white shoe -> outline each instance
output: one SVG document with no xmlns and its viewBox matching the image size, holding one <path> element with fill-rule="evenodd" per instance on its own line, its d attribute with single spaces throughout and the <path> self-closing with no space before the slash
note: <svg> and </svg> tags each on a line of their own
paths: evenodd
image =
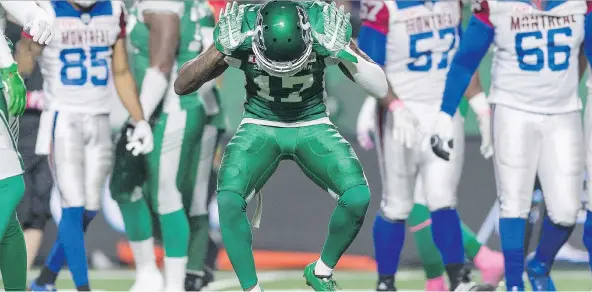
<svg viewBox="0 0 592 292">
<path fill-rule="evenodd" d="M 133 292 L 156 291 L 162 291 L 164 287 L 164 280 L 162 275 L 158 269 L 151 267 L 152 268 L 147 268 L 140 270 L 136 271 L 136 280 L 134 284 L 129 290 Z"/>
<path fill-rule="evenodd" d="M 568 243 L 566 243 L 561 247 L 556 256 L 556 260 L 572 262 L 573 263 L 587 263 L 589 259 L 588 254 L 588 252 L 579 249 L 572 246 Z"/>
</svg>

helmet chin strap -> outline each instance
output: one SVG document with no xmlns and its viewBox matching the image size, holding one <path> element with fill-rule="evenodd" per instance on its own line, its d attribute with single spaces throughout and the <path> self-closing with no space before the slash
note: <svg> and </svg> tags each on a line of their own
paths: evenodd
<svg viewBox="0 0 592 292">
<path fill-rule="evenodd" d="M 74 3 L 79 6 L 83 8 L 89 8 L 97 2 L 97 0 L 70 0 Z"/>
</svg>

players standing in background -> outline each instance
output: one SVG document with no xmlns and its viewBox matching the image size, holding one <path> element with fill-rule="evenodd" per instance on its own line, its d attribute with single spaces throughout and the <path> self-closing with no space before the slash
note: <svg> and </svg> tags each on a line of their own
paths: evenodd
<svg viewBox="0 0 592 292">
<path fill-rule="evenodd" d="M 163 281 L 155 261 L 150 208 L 158 214 L 165 251 L 165 272 L 164 287 L 165 291 L 198 290 L 214 277 L 210 271 L 207 276 L 204 267 L 208 244 L 209 229 L 208 203 L 210 195 L 208 186 L 216 144 L 219 138 L 219 128 L 224 126 L 217 95 L 214 91 L 215 80 L 210 82 L 202 92 L 181 96 L 175 94 L 172 84 L 179 66 L 200 54 L 203 48 L 212 44 L 214 17 L 208 5 L 202 1 L 187 0 L 183 1 L 140 1 L 130 15 L 129 28 L 129 42 L 134 74 L 137 81 L 145 117 L 150 117 L 154 128 L 155 150 L 144 158 L 131 156 L 123 144 L 117 146 L 116 163 L 111 182 L 111 193 L 121 209 L 127 233 L 136 263 L 137 273 L 133 291 L 157 290 L 163 288 Z M 123 131 L 130 127 L 125 125 Z"/>
<path fill-rule="evenodd" d="M 2 192 L 0 198 L 0 242 L 2 247 L 0 251 L 0 273 L 2 274 L 4 290 L 9 291 L 21 291 L 26 290 L 27 265 L 25 240 L 15 210 L 24 194 L 25 188 L 23 176 L 23 162 L 17 148 L 18 131 L 19 126 L 18 117 L 22 115 L 26 107 L 26 89 L 22 78 L 18 73 L 17 66 L 12 55 L 12 44 L 1 32 L 0 37 L 0 76 L 2 80 L 0 96 L 0 161 L 2 161 L 0 169 L 0 188 Z M 23 2 L 0 1 L 5 10 L 19 22 L 32 36 L 34 40 L 42 44 L 48 44 L 53 38 L 51 17 L 32 1 Z"/>
<path fill-rule="evenodd" d="M 369 94 L 382 98 L 386 95 L 387 86 L 383 71 L 360 51 L 354 43 L 350 42 L 351 26 L 347 15 L 333 3 L 329 5 L 321 2 L 272 1 L 262 5 L 228 5 L 214 31 L 215 47 L 211 47 L 203 54 L 183 66 L 175 83 L 175 92 L 183 94 L 194 91 L 221 74 L 231 65 L 245 71 L 247 96 L 243 121 L 225 150 L 219 175 L 217 200 L 220 216 L 220 223 L 225 247 L 243 290 L 260 291 L 252 250 L 252 233 L 246 214 L 247 199 L 255 195 L 261 200 L 260 190 L 275 170 L 281 160 L 293 159 L 313 181 L 339 199 L 329 225 L 329 233 L 320 258 L 305 268 L 306 283 L 315 290 L 333 291 L 338 287 L 332 276 L 334 266 L 360 230 L 370 199 L 370 192 L 360 163 L 349 144 L 337 131 L 327 116 L 324 94 L 323 80 L 326 66 L 339 64 L 348 77 L 362 86 Z M 261 214 L 260 204 L 253 225 L 258 226 Z M 393 102 L 383 98 L 382 102 Z"/>
<path fill-rule="evenodd" d="M 481 60 L 493 43 L 494 47 L 491 90 L 489 100 L 493 105 L 494 163 L 498 196 L 500 203 L 500 233 L 505 262 L 507 291 L 525 291 L 522 275 L 524 271 L 524 237 L 526 221 L 531 206 L 535 176 L 539 176 L 548 210 L 548 215 L 544 220 L 540 241 L 533 258 L 528 261 L 526 269 L 534 291 L 554 291 L 555 287 L 550 277 L 550 272 L 556 254 L 569 237 L 574 227 L 579 209 L 584 166 L 584 144 L 580 111 L 581 103 L 578 93 L 578 58 L 582 41 L 587 58 L 592 60 L 592 23 L 589 18 L 592 5 L 587 1 L 480 1 L 473 4 L 474 14 L 451 66 L 438 119 L 438 123 L 432 144 L 435 152 L 445 159 L 456 144 L 452 135 L 453 124 L 452 119 L 461 98 Z M 584 240 L 587 245 L 592 242 Z"/>
<path fill-rule="evenodd" d="M 503 269 L 501 258 L 479 244 L 468 228 L 462 228 L 455 208 L 457 189 L 460 179 L 464 154 L 464 130 L 462 117 L 457 114 L 454 123 L 454 133 L 458 146 L 450 162 L 443 161 L 434 155 L 428 146 L 430 138 L 408 130 L 418 125 L 423 133 L 430 133 L 434 128 L 449 65 L 457 49 L 461 33 L 462 4 L 458 1 L 437 2 L 411 1 L 363 1 L 361 10 L 363 23 L 358 41 L 361 49 L 384 67 L 390 86 L 389 94 L 399 98 L 394 115 L 383 118 L 385 108 L 376 108 L 373 99 L 367 99 L 361 114 L 359 127 L 368 128 L 372 120 L 379 121 L 377 128 L 379 155 L 383 179 L 383 197 L 380 211 L 374 222 L 374 244 L 379 276 L 377 290 L 390 291 L 395 289 L 395 278 L 404 241 L 406 219 L 411 224 L 419 246 L 420 254 L 425 253 L 425 264 L 436 263 L 435 271 L 430 271 L 426 285 L 427 291 L 440 291 L 446 289 L 442 276 L 443 268 L 438 263 L 441 258 L 448 274 L 451 290 L 486 289 L 467 280 L 468 270 L 464 269 L 464 246 L 477 265 L 485 269 L 484 280 L 495 287 L 500 280 Z M 490 112 L 486 98 L 479 85 L 478 76 L 467 94 L 471 105 L 479 117 L 482 140 L 481 153 L 488 159 L 492 154 L 489 126 Z M 366 129 L 361 129 L 360 142 L 366 149 L 373 145 Z M 421 225 L 427 224 L 431 213 L 431 233 L 421 231 Z M 498 266 L 491 269 L 490 264 L 495 265 L 497 260 Z M 437 249 L 429 246 L 435 244 Z"/>
<path fill-rule="evenodd" d="M 51 133 L 43 133 L 51 136 L 50 163 L 62 200 L 62 216 L 58 229 L 58 238 L 39 277 L 31 285 L 31 290 L 44 290 L 53 285 L 59 271 L 67 260 L 77 290 L 89 290 L 87 261 L 84 245 L 84 231 L 97 213 L 103 186 L 112 165 L 112 147 L 109 114 L 111 110 L 110 97 L 116 91 L 135 122 L 135 128 L 129 138 L 128 149 L 136 154 L 150 152 L 152 148 L 152 135 L 150 127 L 144 119 L 132 76 L 128 67 L 125 43 L 125 14 L 121 3 L 108 1 L 51 1 L 56 27 L 61 34 L 55 41 L 44 47 L 23 39 L 20 48 L 24 56 L 33 59 L 38 56 L 44 79 L 44 92 L 47 99 L 46 111 L 53 115 Z M 21 72 L 31 73 L 31 68 L 21 68 Z"/>
<path fill-rule="evenodd" d="M 443 291 L 446 287 L 443 276 L 445 268 L 438 250 L 433 240 L 432 234 L 430 212 L 425 202 L 425 195 L 423 191 L 422 181 L 418 179 L 415 186 L 414 195 L 414 204 L 406 223 L 409 223 L 409 231 L 413 234 L 415 242 L 427 280 L 425 288 L 426 291 Z M 480 271 L 484 282 L 495 287 L 503 277 L 504 270 L 503 265 L 503 255 L 499 252 L 493 251 L 481 243 L 473 232 L 466 224 L 461 223 L 463 242 L 465 253 Z M 383 146 L 386 142 L 379 136 L 384 134 L 383 125 L 377 125 L 378 120 L 384 123 L 384 119 L 377 119 L 383 109 L 376 109 L 376 103 L 368 97 L 364 103 L 358 116 L 357 129 L 358 141 L 366 151 L 374 148 L 374 141 L 382 141 L 378 148 L 380 157 L 384 157 Z M 377 287 L 389 290 L 394 286 L 395 277 L 389 274 L 380 276 Z M 381 165 L 381 171 L 385 167 Z M 378 228 L 374 230 L 379 232 Z"/>
</svg>

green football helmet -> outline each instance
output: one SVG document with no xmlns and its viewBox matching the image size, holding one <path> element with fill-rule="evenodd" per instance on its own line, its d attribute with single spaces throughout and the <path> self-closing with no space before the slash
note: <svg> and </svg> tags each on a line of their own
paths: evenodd
<svg viewBox="0 0 592 292">
<path fill-rule="evenodd" d="M 312 43 L 311 26 L 307 12 L 302 6 L 293 1 L 279 1 L 276 0 L 265 3 L 260 9 L 257 16 L 255 32 L 253 37 L 252 48 L 256 58 L 256 62 L 259 67 L 271 75 L 281 77 L 288 76 L 292 76 L 300 71 L 307 63 L 312 51 Z"/>
</svg>

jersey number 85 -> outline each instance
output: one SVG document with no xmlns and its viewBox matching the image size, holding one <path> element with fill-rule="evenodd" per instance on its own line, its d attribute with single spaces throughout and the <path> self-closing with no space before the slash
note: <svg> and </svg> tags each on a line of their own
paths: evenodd
<svg viewBox="0 0 592 292">
<path fill-rule="evenodd" d="M 82 48 L 73 48 L 63 49 L 60 53 L 59 58 L 63 65 L 60 74 L 62 84 L 72 86 L 83 86 L 90 80 L 91 83 L 96 86 L 106 86 L 108 82 L 109 72 L 109 66 L 107 58 L 111 53 L 109 47 L 90 47 L 90 68 L 88 69 L 85 62 L 88 57 L 86 51 Z M 91 73 L 90 79 L 88 72 L 90 69 Z"/>
<path fill-rule="evenodd" d="M 540 71 L 544 68 L 546 62 L 551 71 L 562 71 L 567 69 L 569 65 L 569 61 L 571 54 L 571 47 L 568 45 L 556 45 L 556 37 L 572 37 L 572 30 L 568 27 L 548 30 L 546 34 L 547 43 L 546 54 L 544 50 L 538 47 L 527 49 L 524 48 L 524 43 L 530 39 L 540 40 L 543 39 L 543 34 L 541 31 L 537 31 L 517 33 L 515 37 L 516 54 L 520 69 L 527 71 L 532 71 L 536 72 Z M 564 61 L 558 61 L 562 55 L 564 57 Z"/>
</svg>

